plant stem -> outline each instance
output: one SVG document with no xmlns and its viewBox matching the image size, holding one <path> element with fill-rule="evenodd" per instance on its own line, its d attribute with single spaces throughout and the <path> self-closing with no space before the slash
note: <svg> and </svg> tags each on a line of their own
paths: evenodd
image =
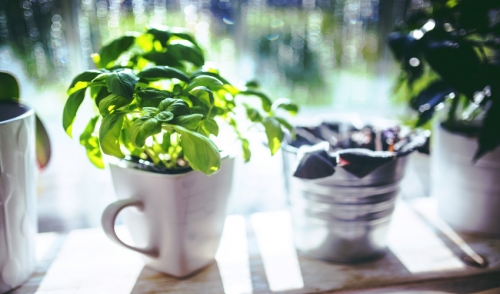
<svg viewBox="0 0 500 294">
<path fill-rule="evenodd" d="M 449 109 L 447 118 L 445 123 L 449 125 L 453 125 L 457 120 L 456 118 L 458 106 L 461 98 L 458 94 L 457 97 L 453 98 L 451 104 L 450 109 Z"/>
</svg>

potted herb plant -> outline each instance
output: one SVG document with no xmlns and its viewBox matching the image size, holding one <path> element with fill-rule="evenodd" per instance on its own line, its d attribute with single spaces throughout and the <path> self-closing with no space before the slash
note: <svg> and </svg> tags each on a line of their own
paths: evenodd
<svg viewBox="0 0 500 294">
<path fill-rule="evenodd" d="M 417 9 L 405 11 L 405 21 L 389 37 L 389 45 L 403 69 L 399 78 L 399 90 L 406 89 L 405 93 L 411 107 L 418 112 L 418 126 L 427 124 L 437 111 L 444 108 L 448 111 L 444 121 L 435 128 L 433 134 L 434 142 L 431 156 L 432 186 L 431 192 L 437 196 L 440 216 L 461 231 L 500 234 L 500 223 L 497 218 L 500 208 L 500 186 L 498 182 L 500 175 L 500 135 L 498 126 L 500 122 L 500 67 L 498 61 L 500 50 L 497 40 L 500 36 L 500 24 L 494 15 L 500 8 L 498 1 L 446 0 L 432 0 L 428 6 Z"/>
<path fill-rule="evenodd" d="M 150 28 L 142 34 L 125 35 L 106 44 L 93 56 L 97 69 L 85 71 L 74 78 L 68 90 L 69 96 L 64 109 L 63 127 L 72 136 L 72 126 L 79 107 L 86 95 L 93 100 L 100 112 L 90 120 L 80 137 L 80 143 L 86 148 L 89 159 L 98 167 L 104 167 L 103 153 L 113 158 L 110 165 L 115 189 L 120 200 L 108 206 L 103 215 L 103 226 L 108 236 L 118 243 L 143 254 L 148 265 L 162 272 L 179 277 L 187 276 L 209 264 L 213 259 L 221 236 L 232 179 L 233 158 L 224 154 L 224 146 L 217 146 L 212 139 L 218 136 L 223 125 L 229 127 L 240 142 L 244 159 L 248 161 L 251 155 L 249 143 L 241 129 L 253 124 L 260 125 L 265 130 L 271 154 L 275 154 L 280 147 L 285 128 L 291 130 L 290 124 L 283 118 L 276 115 L 280 108 L 293 114 L 297 112 L 297 106 L 286 99 L 280 99 L 273 102 L 252 83 L 240 88 L 233 86 L 214 69 L 206 66 L 203 52 L 192 36 L 178 29 Z M 125 220 L 137 248 L 123 243 L 114 233 L 114 220 L 122 208 L 136 206 L 143 210 L 143 214 L 126 211 Z"/>
</svg>

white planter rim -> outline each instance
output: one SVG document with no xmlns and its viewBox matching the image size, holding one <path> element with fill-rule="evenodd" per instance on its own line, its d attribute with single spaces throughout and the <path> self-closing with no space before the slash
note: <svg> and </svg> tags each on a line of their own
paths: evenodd
<svg viewBox="0 0 500 294">
<path fill-rule="evenodd" d="M 136 162 L 126 158 L 125 159 L 121 159 L 109 156 L 107 159 L 109 165 L 112 165 L 121 168 L 128 169 L 139 174 L 147 174 L 153 177 L 170 177 L 174 178 L 178 177 L 182 177 L 192 173 L 193 172 L 197 172 L 202 173 L 199 171 L 195 171 L 189 166 L 183 168 L 177 169 L 170 169 L 158 167 L 157 168 L 164 170 L 165 172 L 149 170 L 147 165 Z M 226 154 L 221 154 L 221 160 L 223 161 L 233 157 Z M 138 166 L 144 166 L 144 169 L 136 167 Z M 155 167 L 153 164 L 152 167 Z"/>
</svg>

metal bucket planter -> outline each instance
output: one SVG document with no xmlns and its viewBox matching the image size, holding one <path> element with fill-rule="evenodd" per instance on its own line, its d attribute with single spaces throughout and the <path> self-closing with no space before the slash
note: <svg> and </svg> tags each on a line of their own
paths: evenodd
<svg viewBox="0 0 500 294">
<path fill-rule="evenodd" d="M 306 180 L 293 177 L 293 166 L 297 159 L 297 149 L 288 145 L 283 149 L 285 176 L 288 183 L 287 189 L 294 230 L 294 240 L 297 250 L 302 254 L 323 260 L 339 262 L 354 262 L 366 260 L 382 256 L 386 251 L 386 237 L 396 198 L 399 191 L 399 183 L 403 177 L 407 159 L 406 155 L 388 163 L 361 179 L 340 168 L 330 177 L 317 180 Z"/>
<path fill-rule="evenodd" d="M 439 215 L 453 227 L 458 230 L 464 232 L 500 235 L 500 148 L 488 153 L 476 162 L 472 164 L 472 157 L 477 148 L 477 140 L 463 135 L 452 133 L 441 126 L 437 126 L 433 133 L 433 151 L 431 157 L 431 164 L 432 186 L 431 193 L 437 198 Z"/>
<path fill-rule="evenodd" d="M 351 148 L 352 139 L 346 130 L 353 127 L 346 128 L 344 123 L 332 127 L 324 124 L 316 128 L 303 128 L 310 133 L 303 133 L 305 137 L 299 138 L 291 144 L 302 145 L 301 149 L 288 145 L 283 148 L 283 160 L 286 186 L 293 225 L 295 247 L 300 254 L 323 260 L 347 263 L 362 261 L 380 257 L 386 253 L 386 237 L 395 203 L 408 159 L 407 155 L 422 145 L 413 138 L 407 137 L 398 141 L 407 145 L 401 145 L 401 152 L 387 152 L 385 148 L 375 147 L 375 140 L 381 141 L 381 134 L 371 130 L 367 133 L 374 139 L 365 145 L 369 148 Z M 311 147 L 305 141 L 322 142 Z M 320 136 L 318 141 L 309 135 Z M 341 130 L 339 135 L 333 134 L 337 130 Z M 306 169 L 306 174 L 301 172 Z"/>
</svg>

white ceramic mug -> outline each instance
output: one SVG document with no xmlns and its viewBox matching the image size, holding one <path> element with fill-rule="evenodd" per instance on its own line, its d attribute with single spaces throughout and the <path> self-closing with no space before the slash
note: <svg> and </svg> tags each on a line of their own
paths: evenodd
<svg viewBox="0 0 500 294">
<path fill-rule="evenodd" d="M 110 164 L 110 168 L 116 193 L 120 200 L 110 204 L 105 210 L 102 217 L 102 226 L 107 236 L 117 243 L 129 249 L 142 253 L 146 263 L 150 267 L 161 272 L 177 277 L 185 277 L 194 273 L 212 263 L 219 244 L 225 220 L 228 200 L 230 194 L 233 174 L 234 158 L 225 158 L 222 162 L 221 171 L 211 176 L 207 176 L 200 172 L 191 171 L 186 173 L 173 175 L 156 173 L 126 167 L 119 164 Z M 134 246 L 124 243 L 116 234 L 114 227 L 115 219 L 122 209 L 132 206 L 136 208 L 123 211 L 125 223 L 134 241 Z"/>
<path fill-rule="evenodd" d="M 35 239 L 37 231 L 36 204 L 36 170 L 35 147 L 35 120 L 34 111 L 27 107 L 16 103 L 0 103 L 0 294 L 20 285 L 29 278 L 36 266 L 35 251 Z"/>
</svg>

